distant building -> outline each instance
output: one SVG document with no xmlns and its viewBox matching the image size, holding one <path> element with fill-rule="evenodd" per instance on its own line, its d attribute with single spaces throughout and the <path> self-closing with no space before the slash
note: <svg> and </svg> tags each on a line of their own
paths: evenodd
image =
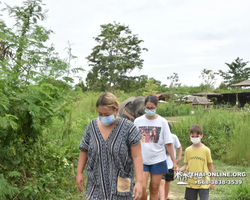
<svg viewBox="0 0 250 200">
<path fill-rule="evenodd" d="M 204 97 L 196 96 L 189 95 L 187 98 L 186 103 L 191 104 L 194 106 L 195 105 L 201 105 L 205 107 L 203 108 L 209 108 L 212 104 L 213 103 L 209 101 L 208 98 Z"/>
<path fill-rule="evenodd" d="M 203 96 L 207 95 L 207 98 L 210 100 L 212 100 L 216 98 L 216 104 L 228 104 L 228 102 L 231 106 L 235 106 L 236 104 L 236 98 L 238 94 L 238 106 L 243 108 L 246 103 L 250 104 L 250 92 L 232 93 L 220 93 L 222 94 L 216 93 L 208 93 L 202 92 L 204 93 L 199 93 L 193 94 L 199 96 Z"/>
</svg>

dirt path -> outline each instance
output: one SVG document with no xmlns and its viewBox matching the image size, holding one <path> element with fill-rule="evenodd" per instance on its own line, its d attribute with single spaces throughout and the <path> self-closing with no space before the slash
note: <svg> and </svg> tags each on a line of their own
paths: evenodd
<svg viewBox="0 0 250 200">
<path fill-rule="evenodd" d="M 170 189 L 169 198 L 172 200 L 183 200 L 184 198 L 185 190 L 186 186 L 184 185 L 179 185 L 177 184 L 178 180 L 176 179 L 175 181 L 171 181 L 170 185 Z M 149 200 L 149 191 L 147 191 L 148 193 L 148 200 Z"/>
<path fill-rule="evenodd" d="M 170 192 L 169 197 L 171 199 L 177 199 L 177 196 L 176 196 Z"/>
<path fill-rule="evenodd" d="M 183 196 L 176 196 L 172 193 L 170 192 L 169 196 L 170 200 L 178 200 L 183 198 Z M 148 200 L 150 200 L 149 194 L 148 196 Z"/>
</svg>

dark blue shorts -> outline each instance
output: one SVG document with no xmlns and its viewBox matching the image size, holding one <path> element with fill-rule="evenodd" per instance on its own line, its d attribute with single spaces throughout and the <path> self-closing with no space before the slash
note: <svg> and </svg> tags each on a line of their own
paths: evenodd
<svg viewBox="0 0 250 200">
<path fill-rule="evenodd" d="M 143 164 L 143 170 L 144 172 L 148 172 L 152 174 L 164 174 L 168 173 L 168 169 L 166 161 L 164 161 L 151 165 L 147 165 Z"/>
</svg>

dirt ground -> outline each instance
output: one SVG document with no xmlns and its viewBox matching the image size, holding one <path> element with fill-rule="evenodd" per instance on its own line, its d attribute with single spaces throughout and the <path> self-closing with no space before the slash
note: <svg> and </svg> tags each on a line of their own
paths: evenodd
<svg viewBox="0 0 250 200">
<path fill-rule="evenodd" d="M 174 194 L 170 192 L 169 196 L 170 200 L 178 200 L 183 199 L 183 196 L 179 196 L 179 197 L 174 195 Z M 148 196 L 148 200 L 150 200 L 149 194 Z"/>
</svg>

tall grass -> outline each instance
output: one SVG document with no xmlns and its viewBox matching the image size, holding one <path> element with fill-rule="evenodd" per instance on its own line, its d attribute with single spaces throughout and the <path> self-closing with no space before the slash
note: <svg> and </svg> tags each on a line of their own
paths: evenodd
<svg viewBox="0 0 250 200">
<path fill-rule="evenodd" d="M 214 158 L 221 159 L 230 164 L 239 165 L 245 165 L 250 166 L 250 157 L 249 153 L 250 143 L 249 127 L 250 117 L 250 113 L 245 111 L 232 111 L 220 109 L 213 109 L 208 110 L 200 109 L 196 110 L 194 115 L 173 125 L 173 132 L 177 134 L 181 142 L 183 147 L 185 148 L 191 144 L 189 137 L 189 129 L 191 125 L 195 124 L 199 124 L 203 128 L 203 132 L 204 136 L 202 142 L 211 149 L 212 155 Z"/>
<path fill-rule="evenodd" d="M 160 115 L 164 117 L 173 116 L 179 116 L 188 115 L 190 114 L 192 109 L 192 105 L 186 104 L 188 105 L 178 105 L 173 102 L 168 102 L 170 103 L 160 103 L 157 109 L 157 113 Z"/>
<path fill-rule="evenodd" d="M 130 97 L 134 96 L 138 96 L 133 93 L 124 93 L 124 91 L 118 90 L 114 92 L 114 95 L 117 97 L 118 101 L 120 104 L 124 101 Z"/>
<path fill-rule="evenodd" d="M 250 200 L 250 184 L 248 182 L 242 183 L 244 184 L 235 186 L 230 190 L 229 189 L 230 199 L 231 200 Z"/>
<path fill-rule="evenodd" d="M 229 164 L 234 164 L 246 166 L 249 165 L 250 161 L 250 134 L 249 129 L 250 119 L 250 115 L 243 115 L 242 121 L 238 121 L 235 125 L 235 129 L 234 127 L 232 138 L 230 140 L 230 150 L 226 159 Z"/>
</svg>

